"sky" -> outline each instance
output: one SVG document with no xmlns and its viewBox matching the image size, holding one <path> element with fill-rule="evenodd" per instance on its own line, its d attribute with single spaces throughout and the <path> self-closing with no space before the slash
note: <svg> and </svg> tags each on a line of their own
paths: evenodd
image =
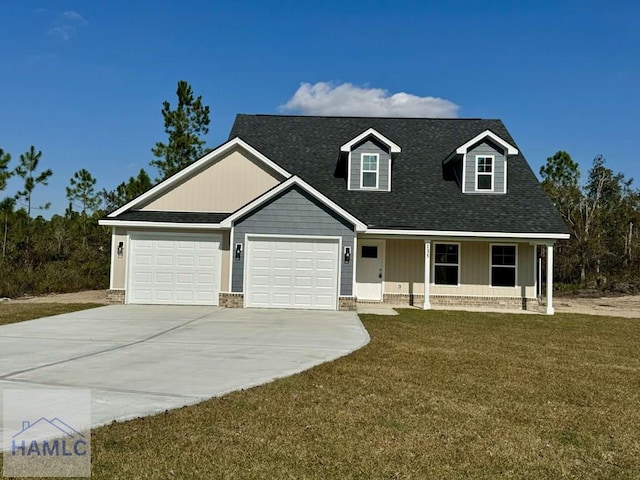
<svg viewBox="0 0 640 480">
<path fill-rule="evenodd" d="M 48 215 L 65 212 L 65 189 L 74 172 L 86 167 L 98 181 L 98 188 L 112 189 L 145 167 L 154 179 L 156 172 L 149 164 L 154 143 L 166 140 L 161 112 L 163 100 L 175 104 L 177 81 L 187 80 L 211 109 L 210 133 L 205 137 L 209 148 L 226 141 L 236 113 L 502 118 L 535 173 L 557 150 L 567 150 L 580 165 L 584 178 L 594 156 L 603 153 L 609 167 L 637 179 L 634 185 L 640 187 L 640 161 L 634 155 L 640 135 L 640 1 L 407 1 L 325 0 L 321 2 L 259 0 L 255 1 L 119 1 L 3 0 L 0 9 L 0 148 L 11 153 L 14 161 L 32 145 L 43 152 L 40 168 L 54 170 L 48 186 L 36 188 L 33 204 L 53 203 Z M 21 184 L 13 179 L 2 196 L 14 194 Z"/>
</svg>

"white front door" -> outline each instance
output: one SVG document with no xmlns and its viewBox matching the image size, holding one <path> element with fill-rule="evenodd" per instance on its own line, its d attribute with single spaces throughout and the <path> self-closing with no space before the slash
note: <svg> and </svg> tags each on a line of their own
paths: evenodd
<svg viewBox="0 0 640 480">
<path fill-rule="evenodd" d="M 165 234 L 138 233 L 130 235 L 129 286 L 127 293 L 127 302 L 137 304 L 155 304 L 218 305 L 218 297 L 220 286 L 221 267 L 220 234 Z"/>
<path fill-rule="evenodd" d="M 247 266 L 245 285 L 246 307 L 275 308 L 322 309 L 337 310 L 339 261 L 339 243 L 337 239 L 295 238 L 250 238 L 248 242 Z"/>
<path fill-rule="evenodd" d="M 366 300 L 383 301 L 383 291 L 382 287 L 384 275 L 384 250 L 385 244 L 384 240 L 366 240 L 358 239 L 357 247 L 356 282 L 357 298 L 360 300 Z"/>
</svg>

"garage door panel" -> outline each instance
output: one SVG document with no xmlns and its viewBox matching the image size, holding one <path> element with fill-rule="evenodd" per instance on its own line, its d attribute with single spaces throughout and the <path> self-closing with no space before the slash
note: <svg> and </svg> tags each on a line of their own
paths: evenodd
<svg viewBox="0 0 640 480">
<path fill-rule="evenodd" d="M 338 240 L 330 241 L 298 238 L 294 239 L 267 239 L 249 239 L 247 249 L 248 253 L 246 286 L 247 306 L 280 308 L 335 309 L 337 305 L 338 275 Z"/>
<path fill-rule="evenodd" d="M 331 277 L 322 277 L 318 276 L 316 280 L 316 288 L 333 288 L 334 286 L 334 279 Z"/>
<path fill-rule="evenodd" d="M 134 275 L 134 282 L 141 285 L 146 284 L 151 284 L 152 282 L 152 276 L 153 276 L 151 272 L 136 272 Z"/>
<path fill-rule="evenodd" d="M 131 254 L 128 294 L 128 303 L 163 304 L 187 304 L 218 305 L 221 259 L 219 235 L 207 235 L 183 234 L 162 236 L 158 235 L 132 235 L 130 244 Z"/>
<path fill-rule="evenodd" d="M 134 262 L 133 260 L 134 265 L 139 266 L 148 266 L 152 265 L 153 261 L 153 257 L 151 255 L 147 255 L 141 254 L 138 253 L 136 256 L 134 253 Z"/>
<path fill-rule="evenodd" d="M 181 267 L 191 267 L 195 266 L 197 262 L 195 256 L 180 255 L 176 255 L 175 260 L 176 266 Z M 212 259 L 209 261 L 213 261 Z"/>
<path fill-rule="evenodd" d="M 165 273 L 159 272 L 161 273 L 156 273 L 155 278 L 155 283 L 160 284 L 171 284 L 173 281 L 173 274 L 169 273 Z"/>
</svg>

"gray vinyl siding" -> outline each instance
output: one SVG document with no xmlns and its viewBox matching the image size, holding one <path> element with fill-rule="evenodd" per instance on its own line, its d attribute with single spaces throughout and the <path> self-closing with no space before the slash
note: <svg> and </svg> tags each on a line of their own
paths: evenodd
<svg viewBox="0 0 640 480">
<path fill-rule="evenodd" d="M 361 155 L 365 153 L 379 154 L 379 191 L 385 191 L 390 190 L 389 185 L 390 176 L 389 167 L 389 160 L 390 156 L 388 149 L 371 140 L 367 140 L 354 148 L 351 152 L 350 190 L 359 190 L 361 182 Z"/>
<path fill-rule="evenodd" d="M 293 187 L 256 211 L 237 221 L 234 226 L 234 236 L 232 247 L 232 292 L 242 292 L 246 246 L 244 243 L 246 234 L 297 235 L 318 236 L 333 236 L 342 238 L 342 249 L 349 247 L 353 250 L 355 233 L 353 225 L 323 205 L 298 187 Z M 341 296 L 351 296 L 353 284 L 353 261 L 347 264 L 343 260 L 342 252 L 338 252 L 341 265 L 341 274 L 339 291 Z M 237 243 L 243 244 L 243 252 L 240 260 L 236 260 L 233 255 L 233 251 Z"/>
<path fill-rule="evenodd" d="M 504 182 L 505 167 L 507 169 L 505 156 L 502 150 L 494 146 L 488 142 L 482 142 L 472 149 L 469 150 L 466 157 L 465 180 L 465 193 L 506 193 L 506 186 Z M 494 192 L 480 191 L 475 190 L 476 168 L 476 156 L 489 155 L 494 156 Z"/>
</svg>

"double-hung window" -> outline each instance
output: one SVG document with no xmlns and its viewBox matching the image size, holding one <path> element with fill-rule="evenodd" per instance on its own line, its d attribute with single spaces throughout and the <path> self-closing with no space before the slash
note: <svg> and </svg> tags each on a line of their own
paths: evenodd
<svg viewBox="0 0 640 480">
<path fill-rule="evenodd" d="M 379 176 L 379 154 L 363 153 L 361 156 L 361 188 L 378 188 Z"/>
<path fill-rule="evenodd" d="M 516 245 L 491 245 L 491 286 L 496 287 L 516 287 L 517 248 Z"/>
<path fill-rule="evenodd" d="M 439 285 L 452 285 L 457 286 L 459 283 L 459 244 L 436 243 L 435 246 L 434 269 L 434 284 Z"/>
<path fill-rule="evenodd" d="M 494 183 L 494 156 L 476 156 L 476 190 L 483 190 L 492 191 Z"/>
</svg>

